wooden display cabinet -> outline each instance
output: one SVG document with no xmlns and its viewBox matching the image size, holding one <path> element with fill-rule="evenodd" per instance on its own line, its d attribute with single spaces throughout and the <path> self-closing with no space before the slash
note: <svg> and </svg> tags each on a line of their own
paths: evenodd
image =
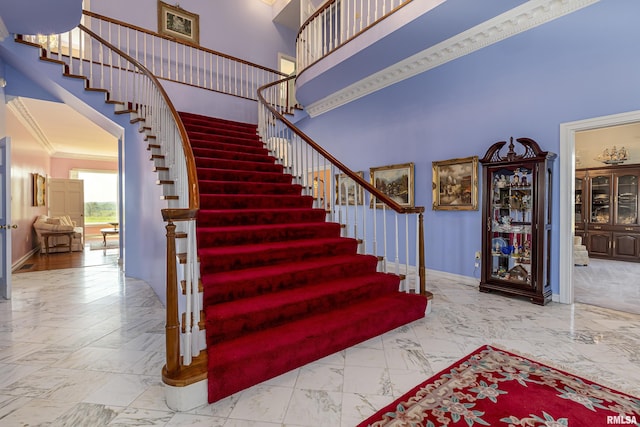
<svg viewBox="0 0 640 427">
<path fill-rule="evenodd" d="M 576 187 L 575 194 L 576 202 L 580 197 L 582 205 L 575 204 L 575 229 L 576 235 L 582 234 L 590 257 L 640 262 L 640 222 L 638 216 L 640 209 L 638 197 L 640 190 L 640 167 L 636 165 L 619 165 L 603 168 L 576 169 Z"/>
<path fill-rule="evenodd" d="M 495 291 L 529 298 L 534 303 L 543 305 L 551 300 L 550 265 L 552 168 L 556 155 L 542 150 L 534 140 L 527 138 L 519 138 L 515 141 L 521 145 L 517 151 L 512 137 L 507 151 L 503 156 L 500 152 L 505 145 L 506 141 L 497 142 L 490 147 L 482 160 L 484 180 L 483 202 L 482 271 L 479 289 L 483 292 Z"/>
</svg>

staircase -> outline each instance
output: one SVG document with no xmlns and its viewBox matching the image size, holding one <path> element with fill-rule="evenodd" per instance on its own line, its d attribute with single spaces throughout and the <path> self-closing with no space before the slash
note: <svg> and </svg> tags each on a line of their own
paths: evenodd
<svg viewBox="0 0 640 427">
<path fill-rule="evenodd" d="M 340 237 L 340 224 L 325 222 L 325 210 L 313 208 L 313 197 L 301 195 L 303 187 L 292 183 L 292 179 L 266 150 L 256 133 L 256 126 L 185 113 L 181 113 L 196 160 L 200 193 L 200 208 L 197 221 L 198 252 L 204 296 L 208 360 L 208 401 L 213 402 L 256 384 L 425 316 L 427 300 L 424 296 L 399 292 L 399 276 L 377 272 L 378 259 L 374 256 L 357 254 L 357 240 Z"/>
</svg>

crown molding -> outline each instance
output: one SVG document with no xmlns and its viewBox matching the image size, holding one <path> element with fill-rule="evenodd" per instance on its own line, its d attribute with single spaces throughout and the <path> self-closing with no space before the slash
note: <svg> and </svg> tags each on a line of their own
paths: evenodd
<svg viewBox="0 0 640 427">
<path fill-rule="evenodd" d="M 472 28 L 371 75 L 307 106 L 306 110 L 310 117 L 314 117 L 404 80 L 508 38 L 598 2 L 599 0 L 531 0 L 519 6 L 480 24 Z"/>
<path fill-rule="evenodd" d="M 77 159 L 82 160 L 105 161 L 113 162 L 118 160 L 118 156 L 114 156 L 93 154 L 83 154 L 79 153 L 63 152 L 59 151 L 54 153 L 51 157 L 54 158 Z"/>
<path fill-rule="evenodd" d="M 49 155 L 52 155 L 55 151 L 54 147 L 49 141 L 47 137 L 39 125 L 37 121 L 31 114 L 27 106 L 23 102 L 20 97 L 13 97 L 7 104 L 8 108 L 16 117 L 20 122 L 42 146 Z"/>
</svg>

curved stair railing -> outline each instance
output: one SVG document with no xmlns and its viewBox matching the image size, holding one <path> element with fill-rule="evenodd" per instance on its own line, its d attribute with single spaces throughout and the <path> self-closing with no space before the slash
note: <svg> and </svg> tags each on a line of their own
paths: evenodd
<svg viewBox="0 0 640 427">
<path fill-rule="evenodd" d="M 184 386 L 206 378 L 206 370 L 201 370 L 198 365 L 206 362 L 206 352 L 199 353 L 205 348 L 204 335 L 200 333 L 202 296 L 198 286 L 199 278 L 195 221 L 199 206 L 199 190 L 194 158 L 187 133 L 178 113 L 156 76 L 141 63 L 82 24 L 68 33 L 44 36 L 21 36 L 17 41 L 39 47 L 41 51 L 41 59 L 62 64 L 64 76 L 85 80 L 86 91 L 105 92 L 105 102 L 114 105 L 115 114 L 130 114 L 130 124 L 136 124 L 148 143 L 147 149 L 151 152 L 150 158 L 158 175 L 158 184 L 163 186 L 163 199 L 167 201 L 167 208 L 161 210 L 167 230 L 166 345 L 166 364 L 163 369 L 163 380 L 170 385 Z M 182 308 L 182 322 L 178 314 Z"/>
<path fill-rule="evenodd" d="M 296 40 L 297 70 L 298 76 L 304 70 L 327 55 L 361 34 L 412 1 L 413 0 L 328 0 L 306 20 L 300 28 Z"/>
<path fill-rule="evenodd" d="M 305 194 L 312 195 L 315 201 L 315 207 L 324 208 L 327 213 L 327 219 L 341 224 L 343 236 L 358 239 L 360 253 L 368 253 L 378 256 L 380 270 L 397 274 L 402 278 L 401 286 L 403 291 L 419 293 L 431 300 L 432 294 L 426 290 L 424 241 L 423 206 L 405 207 L 385 194 L 364 179 L 363 174 L 352 171 L 320 146 L 284 116 L 291 110 L 285 101 L 289 83 L 295 76 L 290 77 L 261 87 L 259 93 L 259 116 L 258 131 L 267 147 L 292 176 L 297 183 L 302 185 Z M 411 240 L 415 240 L 415 247 L 410 247 Z"/>
<path fill-rule="evenodd" d="M 84 25 L 94 31 L 110 43 L 128 54 L 145 67 L 159 79 L 180 83 L 251 100 L 257 100 L 257 90 L 261 86 L 284 77 L 283 73 L 269 68 L 175 38 L 153 32 L 143 28 L 88 11 L 83 11 Z"/>
</svg>

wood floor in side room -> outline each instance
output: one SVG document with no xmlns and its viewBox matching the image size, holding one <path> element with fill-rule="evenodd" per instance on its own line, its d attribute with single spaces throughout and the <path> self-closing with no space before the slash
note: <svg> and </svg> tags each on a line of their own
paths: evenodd
<svg viewBox="0 0 640 427">
<path fill-rule="evenodd" d="M 37 253 L 30 257 L 20 268 L 16 269 L 13 273 L 17 273 L 59 269 L 85 267 L 112 264 L 117 264 L 119 256 L 119 249 L 111 245 L 106 249 L 97 249 L 91 250 L 92 243 L 94 247 L 103 242 L 103 238 L 100 234 L 96 236 L 86 236 L 85 243 L 85 249 L 81 252 L 65 252 L 51 253 L 48 255 Z M 118 236 L 107 236 L 107 243 L 118 243 Z"/>
</svg>

